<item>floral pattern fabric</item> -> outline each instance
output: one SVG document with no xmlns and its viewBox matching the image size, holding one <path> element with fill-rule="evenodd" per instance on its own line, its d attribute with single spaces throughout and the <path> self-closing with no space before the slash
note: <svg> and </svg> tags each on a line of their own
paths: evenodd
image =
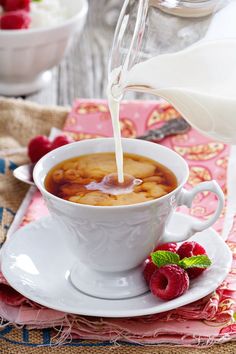
<svg viewBox="0 0 236 354">
<path fill-rule="evenodd" d="M 0 315 L 11 323 L 26 324 L 30 328 L 44 328 L 61 324 L 63 336 L 69 332 L 74 339 L 120 340 L 124 340 L 137 343 L 148 343 L 157 344 L 166 343 L 184 345 L 208 345 L 212 343 L 228 341 L 236 338 L 236 324 L 234 315 L 236 300 L 236 226 L 235 222 L 227 242 L 233 254 L 233 262 L 231 271 L 225 281 L 215 292 L 196 302 L 163 314 L 159 314 L 131 319 L 111 319 L 91 318 L 66 314 L 44 308 L 29 301 L 9 287 L 3 276 L 0 276 Z M 187 161 L 190 169 L 190 174 L 186 188 L 191 188 L 201 182 L 216 179 L 227 196 L 227 166 L 230 148 L 222 143 L 213 141 L 203 136 L 192 128 L 188 133 L 165 138 L 161 143 L 177 152 Z M 64 131 L 77 140 L 112 136 L 112 128 L 109 110 L 105 101 L 95 100 L 77 100 L 74 105 L 65 123 Z M 178 112 L 172 107 L 166 103 L 156 103 L 152 101 L 133 101 L 121 103 L 120 121 L 122 136 L 133 138 L 143 134 L 146 130 L 155 129 L 170 119 L 178 117 Z M 188 210 L 184 207 L 179 208 L 182 212 L 189 213 L 195 217 L 205 219 L 213 213 L 217 202 L 216 197 L 208 192 L 203 192 L 195 198 L 192 209 Z M 33 196 L 20 226 L 22 226 L 48 213 L 38 190 Z M 225 208 L 214 227 L 220 233 L 222 229 L 225 212 Z"/>
</svg>

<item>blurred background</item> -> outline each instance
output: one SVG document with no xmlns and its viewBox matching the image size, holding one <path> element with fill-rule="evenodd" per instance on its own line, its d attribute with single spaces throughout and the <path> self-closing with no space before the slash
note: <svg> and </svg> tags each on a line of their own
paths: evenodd
<svg viewBox="0 0 236 354">
<path fill-rule="evenodd" d="M 69 51 L 59 66 L 53 69 L 53 80 L 46 88 L 39 92 L 25 97 L 29 100 L 44 104 L 56 104 L 66 106 L 72 104 L 74 98 L 100 98 L 106 96 L 107 73 L 107 62 L 116 24 L 123 2 L 120 0 L 88 0 L 89 6 L 88 14 L 86 23 L 82 33 L 78 37 L 75 34 Z"/>
</svg>

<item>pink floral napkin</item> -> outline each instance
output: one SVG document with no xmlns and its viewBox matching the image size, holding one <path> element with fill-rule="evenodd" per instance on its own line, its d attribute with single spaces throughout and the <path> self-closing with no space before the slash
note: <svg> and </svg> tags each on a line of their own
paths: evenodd
<svg viewBox="0 0 236 354">
<path fill-rule="evenodd" d="M 162 344 L 163 343 L 176 344 L 188 346 L 201 344 L 206 346 L 215 343 L 236 339 L 236 324 L 234 319 L 236 296 L 236 265 L 235 261 L 236 247 L 236 226 L 235 222 L 227 241 L 233 253 L 234 257 L 231 271 L 224 283 L 212 294 L 196 302 L 165 313 L 135 318 L 118 319 L 77 316 L 45 308 L 25 298 L 9 286 L 0 272 L 0 316 L 9 322 L 27 326 L 31 328 L 41 328 L 61 326 L 61 337 L 65 338 L 71 334 L 73 338 L 107 340 L 113 341 L 122 340 L 138 343 Z M 221 143 L 212 141 L 192 129 L 188 134 L 173 136 L 165 139 L 162 144 L 171 148 L 186 159 L 190 168 L 190 176 L 186 188 L 190 188 L 200 182 L 216 179 L 226 194 L 226 171 L 229 152 L 229 147 Z M 75 140 L 112 136 L 112 129 L 110 116 L 106 102 L 98 100 L 77 100 L 65 124 L 64 131 L 73 136 Z M 158 127 L 166 121 L 179 115 L 170 105 L 163 103 L 156 103 L 152 101 L 132 101 L 122 103 L 121 110 L 121 128 L 123 137 L 135 137 L 144 133 L 144 131 Z M 190 211 L 181 207 L 181 211 L 199 218 L 206 218 L 214 212 L 216 203 L 215 196 L 209 193 L 201 193 L 198 197 Z M 32 198 L 21 222 L 21 226 L 35 220 L 48 213 L 40 194 L 37 190 Z M 219 233 L 222 229 L 225 209 L 214 227 Z"/>
</svg>

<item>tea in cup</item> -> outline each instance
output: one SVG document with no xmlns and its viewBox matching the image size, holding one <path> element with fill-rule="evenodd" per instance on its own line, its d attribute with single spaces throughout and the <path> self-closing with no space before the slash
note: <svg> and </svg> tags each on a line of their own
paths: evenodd
<svg viewBox="0 0 236 354">
<path fill-rule="evenodd" d="M 116 169 L 115 153 L 99 153 L 84 155 L 66 160 L 56 165 L 48 174 L 45 181 L 45 188 L 51 193 L 65 200 L 77 203 L 98 206 L 106 206 L 129 205 L 140 203 L 159 198 L 173 191 L 177 186 L 177 180 L 173 172 L 166 167 L 151 159 L 138 155 L 124 153 L 124 181 L 119 184 Z"/>
</svg>

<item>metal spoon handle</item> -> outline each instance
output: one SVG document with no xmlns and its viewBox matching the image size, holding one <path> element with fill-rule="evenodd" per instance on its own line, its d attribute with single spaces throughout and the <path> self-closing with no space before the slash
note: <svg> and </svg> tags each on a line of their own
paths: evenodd
<svg viewBox="0 0 236 354">
<path fill-rule="evenodd" d="M 160 128 L 155 129 L 147 131 L 146 133 L 136 138 L 151 141 L 159 141 L 163 139 L 168 136 L 172 135 L 183 134 L 189 131 L 191 127 L 188 123 L 184 118 L 175 118 L 168 121 Z"/>
</svg>

